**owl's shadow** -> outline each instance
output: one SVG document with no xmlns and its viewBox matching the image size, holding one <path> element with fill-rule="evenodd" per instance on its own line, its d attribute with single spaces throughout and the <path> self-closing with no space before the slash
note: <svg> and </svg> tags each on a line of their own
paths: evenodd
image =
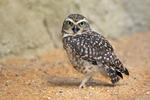
<svg viewBox="0 0 150 100">
<path fill-rule="evenodd" d="M 58 86 L 79 86 L 82 80 L 83 79 L 78 78 L 68 77 L 52 76 L 50 76 L 46 78 L 46 81 L 50 84 L 52 84 Z M 113 86 L 115 85 L 111 84 L 98 80 L 92 80 L 94 79 L 90 80 L 87 84 L 87 86 L 102 86 L 111 87 L 115 87 Z"/>
</svg>

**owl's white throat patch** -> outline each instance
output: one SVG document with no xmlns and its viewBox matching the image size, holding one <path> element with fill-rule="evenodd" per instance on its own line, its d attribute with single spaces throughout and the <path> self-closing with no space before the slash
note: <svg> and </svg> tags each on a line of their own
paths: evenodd
<svg viewBox="0 0 150 100">
<path fill-rule="evenodd" d="M 65 37 L 72 36 L 72 34 L 65 34 L 64 33 L 63 38 Z"/>
<path fill-rule="evenodd" d="M 79 32 L 75 33 L 77 34 L 65 34 L 64 33 L 63 38 L 65 37 L 72 36 L 81 35 L 83 33 Z"/>
<path fill-rule="evenodd" d="M 82 33 L 80 31 L 75 34 L 76 35 L 81 35 Z"/>
</svg>

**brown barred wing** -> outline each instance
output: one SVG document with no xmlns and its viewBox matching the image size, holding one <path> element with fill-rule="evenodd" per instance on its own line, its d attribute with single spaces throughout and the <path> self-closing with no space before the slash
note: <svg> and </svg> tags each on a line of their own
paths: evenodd
<svg viewBox="0 0 150 100">
<path fill-rule="evenodd" d="M 88 61 L 95 65 L 99 63 L 103 64 L 113 62 L 113 61 L 116 57 L 114 53 L 113 54 L 113 49 L 112 47 L 106 39 L 101 35 L 95 32 L 91 32 L 93 33 L 89 33 L 73 36 L 75 37 L 72 37 L 68 43 L 68 44 L 79 57 L 80 55 L 80 58 Z"/>
</svg>

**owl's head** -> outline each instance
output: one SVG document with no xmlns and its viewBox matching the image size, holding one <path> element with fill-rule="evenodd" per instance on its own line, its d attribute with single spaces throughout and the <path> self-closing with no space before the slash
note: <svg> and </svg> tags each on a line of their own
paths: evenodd
<svg viewBox="0 0 150 100">
<path fill-rule="evenodd" d="M 71 14 L 64 20 L 62 28 L 62 34 L 64 35 L 68 34 L 69 35 L 81 34 L 86 31 L 89 31 L 90 30 L 90 26 L 86 18 L 83 16 L 79 14 Z"/>
</svg>

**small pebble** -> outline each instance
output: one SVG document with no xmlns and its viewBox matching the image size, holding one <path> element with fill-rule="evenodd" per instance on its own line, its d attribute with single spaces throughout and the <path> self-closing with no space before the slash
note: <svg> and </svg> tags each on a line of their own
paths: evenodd
<svg viewBox="0 0 150 100">
<path fill-rule="evenodd" d="M 146 94 L 150 94 L 150 91 L 147 91 Z"/>
<path fill-rule="evenodd" d="M 14 75 L 17 77 L 20 75 L 16 74 Z"/>
<path fill-rule="evenodd" d="M 95 89 L 91 86 L 89 86 L 90 89 Z"/>
<path fill-rule="evenodd" d="M 48 96 L 47 99 L 50 100 L 52 99 Z"/>
<path fill-rule="evenodd" d="M 119 89 L 121 88 L 117 88 L 117 91 L 121 90 Z"/>
<path fill-rule="evenodd" d="M 136 77 L 134 77 L 134 80 L 136 80 Z"/>
<path fill-rule="evenodd" d="M 63 93 L 63 90 L 59 90 L 59 93 Z"/>
<path fill-rule="evenodd" d="M 29 85 L 31 85 L 30 81 L 28 84 Z"/>
<path fill-rule="evenodd" d="M 5 83 L 5 86 L 8 86 L 8 83 Z"/>
<path fill-rule="evenodd" d="M 92 92 L 87 93 L 90 95 L 92 95 Z"/>
</svg>

